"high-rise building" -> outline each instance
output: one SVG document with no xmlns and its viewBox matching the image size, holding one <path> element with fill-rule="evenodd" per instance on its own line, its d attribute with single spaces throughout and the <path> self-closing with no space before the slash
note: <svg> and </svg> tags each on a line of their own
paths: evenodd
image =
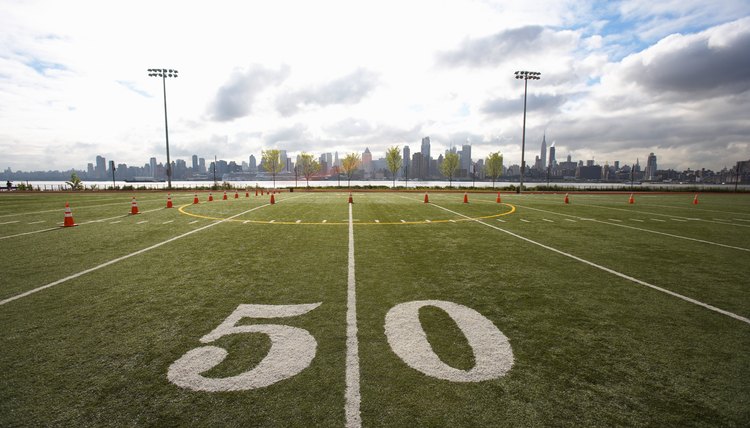
<svg viewBox="0 0 750 428">
<path fill-rule="evenodd" d="M 411 163 L 411 158 L 410 147 L 406 144 L 403 149 L 403 166 L 405 167 L 409 167 Z"/>
<path fill-rule="evenodd" d="M 543 139 L 541 147 L 540 155 L 539 160 L 540 158 L 540 167 L 542 170 L 546 169 L 547 150 L 546 137 L 546 132 L 543 136 Z"/>
<path fill-rule="evenodd" d="M 460 168 L 466 171 L 468 175 L 471 171 L 471 167 L 472 163 L 471 156 L 471 144 L 464 144 L 460 153 Z"/>
<path fill-rule="evenodd" d="M 341 164 L 340 160 L 338 156 L 338 152 L 336 151 L 334 154 L 334 159 L 333 166 L 339 168 L 340 170 Z"/>
<path fill-rule="evenodd" d="M 151 157 L 149 163 L 150 167 L 151 177 L 156 178 L 157 176 L 157 162 L 155 157 Z"/>
<path fill-rule="evenodd" d="M 422 162 L 424 165 L 424 176 L 420 178 L 426 178 L 430 176 L 430 172 L 429 168 L 431 156 L 430 158 L 430 137 L 428 136 L 422 139 L 421 148 Z"/>
<path fill-rule="evenodd" d="M 192 164 L 191 166 L 194 173 L 197 172 L 198 172 L 198 156 L 194 154 L 193 156 L 192 154 Z"/>
<path fill-rule="evenodd" d="M 106 160 L 104 157 L 96 155 L 96 161 L 95 172 L 96 178 L 103 179 L 101 178 L 106 178 Z"/>
<path fill-rule="evenodd" d="M 656 177 L 657 165 L 657 158 L 653 152 L 649 154 L 647 160 L 647 164 L 645 168 L 644 175 L 644 179 L 649 181 L 653 181 Z"/>
<path fill-rule="evenodd" d="M 554 141 L 550 146 L 549 151 L 549 165 L 553 167 L 554 168 L 557 164 L 555 150 L 556 152 L 555 143 Z"/>
<path fill-rule="evenodd" d="M 205 158 L 199 158 L 199 172 L 202 173 L 206 173 L 207 171 L 206 167 Z"/>
<path fill-rule="evenodd" d="M 367 147 L 362 156 L 362 169 L 364 170 L 364 174 L 365 178 L 370 178 L 373 170 L 372 165 L 372 154 Z"/>
<path fill-rule="evenodd" d="M 250 155 L 248 161 L 248 168 L 250 172 L 257 172 L 258 168 L 257 167 L 257 161 L 254 155 Z"/>
</svg>

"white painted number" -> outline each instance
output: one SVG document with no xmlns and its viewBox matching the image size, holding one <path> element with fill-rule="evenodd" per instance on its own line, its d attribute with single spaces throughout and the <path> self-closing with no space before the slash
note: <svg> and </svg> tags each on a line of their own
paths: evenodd
<svg viewBox="0 0 750 428">
<path fill-rule="evenodd" d="M 387 313 L 385 321 L 385 334 L 392 349 L 406 364 L 428 376 L 456 382 L 477 382 L 499 378 L 506 374 L 513 365 L 513 353 L 508 339 L 490 320 L 471 308 L 451 302 L 434 300 L 404 302 L 394 307 Z M 419 309 L 426 306 L 432 306 L 444 310 L 456 323 L 467 339 L 474 353 L 476 366 L 467 371 L 446 365 L 433 350 L 428 341 L 419 319 Z"/>
<path fill-rule="evenodd" d="M 322 303 L 292 305 L 262 305 L 242 304 L 214 330 L 200 339 L 201 343 L 210 343 L 226 335 L 241 333 L 262 333 L 267 335 L 271 341 L 271 347 L 268 353 L 255 368 L 235 376 L 220 378 L 207 378 L 201 374 L 220 364 L 228 354 L 225 349 L 214 346 L 203 346 L 190 350 L 170 366 L 167 376 L 170 381 L 178 386 L 194 390 L 211 392 L 224 391 L 239 391 L 265 387 L 296 375 L 309 366 L 316 354 L 317 342 L 309 332 L 300 328 L 282 325 L 265 324 L 247 325 L 236 325 L 242 318 L 282 318 L 302 315 L 318 307 Z"/>
<path fill-rule="evenodd" d="M 385 319 L 385 334 L 392 349 L 407 365 L 431 377 L 457 382 L 478 382 L 502 377 L 511 369 L 514 359 L 509 340 L 490 320 L 471 308 L 452 302 L 433 300 L 407 302 L 397 305 L 388 312 Z M 181 387 L 199 391 L 237 391 L 262 388 L 296 375 L 309 366 L 316 354 L 317 342 L 308 331 L 295 327 L 271 324 L 237 325 L 242 318 L 282 318 L 303 315 L 318 307 L 322 303 L 293 305 L 262 305 L 242 304 L 214 330 L 201 338 L 200 342 L 207 344 L 227 335 L 242 333 L 264 333 L 271 339 L 271 350 L 256 367 L 238 375 L 222 378 L 208 378 L 201 374 L 220 364 L 228 354 L 225 349 L 214 346 L 203 346 L 190 350 L 169 367 L 167 377 L 173 383 Z M 419 318 L 419 309 L 426 306 L 441 308 L 454 320 L 467 339 L 475 358 L 475 366 L 469 370 L 461 370 L 445 364 L 434 351 L 429 343 Z"/>
</svg>

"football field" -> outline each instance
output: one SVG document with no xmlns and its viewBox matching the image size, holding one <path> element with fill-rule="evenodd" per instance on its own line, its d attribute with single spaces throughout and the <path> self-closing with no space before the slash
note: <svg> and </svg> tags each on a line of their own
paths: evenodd
<svg viewBox="0 0 750 428">
<path fill-rule="evenodd" d="M 550 426 L 750 426 L 750 194 L 701 194 L 696 205 L 691 194 L 636 194 L 631 205 L 626 194 L 571 194 L 567 205 L 562 194 L 521 194 L 469 193 L 429 193 L 395 192 L 353 192 L 351 205 L 346 192 L 285 192 L 267 196 L 214 192 L 211 203 L 205 193 L 172 193 L 173 208 L 165 208 L 167 193 L 0 194 L 0 426 Z M 68 201 L 76 227 L 60 227 Z M 134 196 L 140 213 L 130 215 Z"/>
</svg>

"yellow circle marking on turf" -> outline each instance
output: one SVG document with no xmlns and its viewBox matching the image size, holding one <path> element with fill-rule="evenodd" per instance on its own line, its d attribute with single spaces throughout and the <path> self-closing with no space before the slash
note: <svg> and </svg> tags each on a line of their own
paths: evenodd
<svg viewBox="0 0 750 428">
<path fill-rule="evenodd" d="M 178 211 L 183 214 L 194 217 L 203 219 L 221 221 L 227 221 L 245 223 L 283 225 L 348 225 L 348 222 L 307 222 L 268 220 L 253 220 L 229 219 L 203 215 L 187 212 L 185 208 L 195 204 L 186 204 L 179 207 Z M 485 216 L 466 218 L 462 217 L 451 219 L 422 221 L 390 222 L 353 222 L 354 225 L 402 225 L 429 224 L 470 221 L 488 219 L 504 216 L 514 213 L 516 209 L 515 205 L 504 203 L 499 204 L 510 208 L 510 210 L 496 214 Z"/>
</svg>

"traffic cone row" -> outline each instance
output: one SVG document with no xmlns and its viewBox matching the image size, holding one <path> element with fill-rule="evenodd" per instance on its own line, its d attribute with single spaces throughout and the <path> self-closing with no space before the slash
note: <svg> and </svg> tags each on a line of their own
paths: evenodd
<svg viewBox="0 0 750 428">
<path fill-rule="evenodd" d="M 72 216 L 72 212 L 68 202 L 66 202 L 65 207 L 65 211 L 63 227 L 70 227 L 77 226 L 77 225 L 74 221 Z"/>
</svg>

